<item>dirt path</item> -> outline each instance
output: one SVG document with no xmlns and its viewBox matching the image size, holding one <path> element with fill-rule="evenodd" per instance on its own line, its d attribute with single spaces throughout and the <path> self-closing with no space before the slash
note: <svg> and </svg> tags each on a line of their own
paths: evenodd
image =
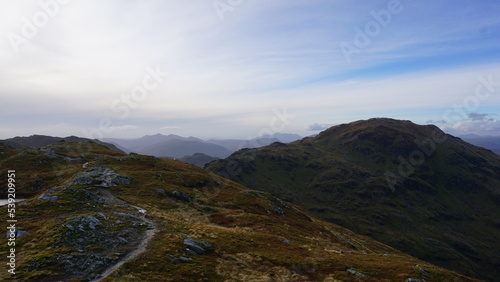
<svg viewBox="0 0 500 282">
<path fill-rule="evenodd" d="M 104 272 L 96 279 L 91 281 L 94 282 L 101 281 L 118 269 L 124 264 L 129 261 L 134 259 L 146 251 L 148 244 L 154 236 L 158 230 L 154 222 L 146 218 L 147 211 L 139 207 L 133 205 L 116 197 L 107 189 L 103 188 L 99 188 L 99 195 L 103 198 L 108 202 L 124 204 L 128 205 L 138 210 L 141 215 L 140 218 L 146 223 L 148 227 L 142 240 L 134 250 L 129 253 L 114 265 L 110 267 Z"/>
</svg>

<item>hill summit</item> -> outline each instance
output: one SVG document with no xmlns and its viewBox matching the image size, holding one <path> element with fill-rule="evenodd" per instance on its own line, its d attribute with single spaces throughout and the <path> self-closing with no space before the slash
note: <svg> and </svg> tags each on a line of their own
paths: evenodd
<svg viewBox="0 0 500 282">
<path fill-rule="evenodd" d="M 374 118 L 331 127 L 318 135 L 288 144 L 276 143 L 257 149 L 246 149 L 238 151 L 226 159 L 212 162 L 206 167 L 210 170 L 254 189 L 265 191 L 305 208 L 319 217 L 376 239 L 417 257 L 450 269 L 479 278 L 492 280 L 500 276 L 500 257 L 498 253 L 500 236 L 499 226 L 500 210 L 500 157 L 488 150 L 474 146 L 443 132 L 434 125 L 418 125 L 411 122 L 384 118 Z"/>
</svg>

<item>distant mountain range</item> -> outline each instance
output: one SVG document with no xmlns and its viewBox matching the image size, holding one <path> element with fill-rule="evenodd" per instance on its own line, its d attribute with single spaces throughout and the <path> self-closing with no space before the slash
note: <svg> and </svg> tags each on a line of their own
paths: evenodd
<svg viewBox="0 0 500 282">
<path fill-rule="evenodd" d="M 500 274 L 500 157 L 488 150 L 472 145 L 445 133 L 433 125 L 422 126 L 406 121 L 387 119 L 372 119 L 335 126 L 315 136 L 288 144 L 276 143 L 261 148 L 240 150 L 226 159 L 214 161 L 207 165 L 207 169 L 254 189 L 264 191 L 303 207 L 319 217 L 380 241 L 419 258 L 473 277 L 494 281 Z"/>
<path fill-rule="evenodd" d="M 500 137 L 485 137 L 474 135 L 468 135 L 464 136 L 460 136 L 463 140 L 471 144 L 482 147 L 488 149 L 492 151 L 498 155 L 500 155 Z"/>
<path fill-rule="evenodd" d="M 0 140 L 0 142 L 13 145 L 14 146 L 19 147 L 19 145 L 25 146 L 33 149 L 37 149 L 51 144 L 61 142 L 84 141 L 92 141 L 103 145 L 112 150 L 117 152 L 124 153 L 124 151 L 120 149 L 116 146 L 112 144 L 95 140 L 73 136 L 65 137 L 57 137 L 41 135 L 32 135 L 28 137 L 17 137 L 11 138 L 4 140 Z"/>
<path fill-rule="evenodd" d="M 183 157 L 178 159 L 180 161 L 196 165 L 197 166 L 203 168 L 205 165 L 206 164 L 211 162 L 212 161 L 219 159 L 220 158 L 210 156 L 200 153 L 195 153 L 195 154 L 188 156 Z"/>
<path fill-rule="evenodd" d="M 167 135 L 158 134 L 154 135 L 147 135 L 137 139 L 128 139 L 106 138 L 102 139 L 102 141 L 113 144 L 122 150 L 128 153 L 133 152 L 160 157 L 181 158 L 189 162 L 196 159 L 196 164 L 201 165 L 199 156 L 195 158 L 190 157 L 196 154 L 203 154 L 213 158 L 206 158 L 206 160 L 217 158 L 223 158 L 227 157 L 237 150 L 245 148 L 256 148 L 278 142 L 282 142 L 286 143 L 298 140 L 302 138 L 300 135 L 292 134 L 276 133 L 272 135 L 265 135 L 261 137 L 248 140 L 228 139 L 217 140 L 217 139 L 204 140 L 194 137 L 183 137 L 171 134 Z"/>
</svg>

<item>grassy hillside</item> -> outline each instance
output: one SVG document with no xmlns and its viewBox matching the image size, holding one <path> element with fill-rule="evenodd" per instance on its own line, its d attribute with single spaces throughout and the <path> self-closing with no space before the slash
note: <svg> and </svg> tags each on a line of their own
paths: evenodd
<svg viewBox="0 0 500 282">
<path fill-rule="evenodd" d="M 267 192 L 303 207 L 321 218 L 348 228 L 358 233 L 366 235 L 422 259 L 468 275 L 493 280 L 500 276 L 500 228 L 500 158 L 489 151 L 466 143 L 459 139 L 445 134 L 434 126 L 419 126 L 410 122 L 387 119 L 372 119 L 333 127 L 312 138 L 308 138 L 289 144 L 276 143 L 263 148 L 242 150 L 225 159 L 210 163 L 208 169 L 251 188 Z"/>
<path fill-rule="evenodd" d="M 17 207 L 16 218 L 24 236 L 16 238 L 17 272 L 15 278 L 24 281 L 49 281 L 95 279 L 116 263 L 124 263 L 103 281 L 333 281 L 337 280 L 362 281 L 404 281 L 409 278 L 422 279 L 429 281 L 469 281 L 473 280 L 406 255 L 392 248 L 333 224 L 315 218 L 306 212 L 267 193 L 253 190 L 191 165 L 177 161 L 133 154 L 129 155 L 118 154 L 99 144 L 86 142 L 63 142 L 37 150 L 0 147 L 1 170 L 16 169 L 19 192 L 32 197 Z M 32 188 L 33 176 L 45 184 L 36 191 Z M 0 251 L 4 259 L 9 248 L 2 243 Z M 6 279 L 8 273 L 2 271 L 0 277 Z M 5 222 L 7 216 L 3 213 L 0 220 Z M 189 245 L 195 241 L 198 247 Z"/>
</svg>

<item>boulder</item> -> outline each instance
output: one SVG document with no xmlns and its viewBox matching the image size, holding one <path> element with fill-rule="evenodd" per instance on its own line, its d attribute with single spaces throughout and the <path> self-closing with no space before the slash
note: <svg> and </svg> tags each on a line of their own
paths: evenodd
<svg viewBox="0 0 500 282">
<path fill-rule="evenodd" d="M 369 276 L 365 274 L 355 270 L 354 268 L 351 268 L 347 269 L 348 272 L 358 276 L 365 277 L 369 277 Z"/>
<path fill-rule="evenodd" d="M 56 201 L 58 200 L 58 196 L 49 195 L 45 193 L 41 195 L 38 199 L 39 200 L 43 200 Z"/>
<path fill-rule="evenodd" d="M 29 235 L 29 233 L 20 229 L 16 227 L 14 230 L 15 238 L 20 238 Z M 8 231 L 7 232 L 5 238 L 11 238 L 11 230 L 10 230 Z"/>
<path fill-rule="evenodd" d="M 92 185 L 100 187 L 110 187 L 115 186 L 118 184 L 131 184 L 131 178 L 126 176 L 122 176 L 118 174 L 113 170 L 108 168 L 102 167 L 95 167 L 88 170 L 84 172 L 77 174 L 69 184 L 70 185 Z"/>
<path fill-rule="evenodd" d="M 182 201 L 189 202 L 191 201 L 191 197 L 185 193 L 177 190 L 174 190 L 172 193 L 172 197 L 176 198 L 177 199 Z"/>
<path fill-rule="evenodd" d="M 203 255 L 208 253 L 213 246 L 209 243 L 205 241 L 196 240 L 191 238 L 187 238 L 182 242 L 187 246 L 186 250 L 193 254 L 198 255 Z"/>
</svg>

